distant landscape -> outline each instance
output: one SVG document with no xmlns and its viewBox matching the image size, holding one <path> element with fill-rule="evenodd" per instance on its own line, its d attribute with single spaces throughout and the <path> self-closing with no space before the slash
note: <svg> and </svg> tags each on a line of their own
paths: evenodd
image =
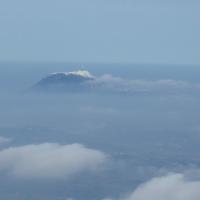
<svg viewBox="0 0 200 200">
<path fill-rule="evenodd" d="M 200 0 L 194 0 L 8 0 L 0 0 L 0 200 L 200 200 L 200 53 Z"/>
<path fill-rule="evenodd" d="M 80 65 L 65 64 L 55 65 L 34 64 L 31 72 L 27 73 L 33 64 L 2 63 L 0 70 L 2 92 L 0 102 L 1 111 L 0 115 L 1 123 L 0 130 L 1 134 L 0 141 L 0 172 L 1 176 L 0 187 L 0 195 L 2 199 L 44 199 L 48 200 L 63 199 L 92 199 L 120 199 L 135 200 L 146 199 L 146 195 L 153 199 L 155 191 L 161 191 L 159 196 L 162 200 L 164 192 L 170 192 L 173 200 L 178 198 L 171 187 L 175 188 L 188 195 L 191 190 L 199 197 L 199 185 L 198 176 L 200 164 L 198 151 L 200 138 L 199 129 L 199 117 L 200 79 L 197 75 L 200 69 L 194 66 L 191 71 L 181 66 L 170 66 L 163 72 L 160 67 L 144 65 L 139 67 L 135 65 L 115 65 L 110 64 L 102 65 L 85 65 L 84 70 L 80 69 Z M 89 90 L 83 90 L 81 84 L 86 82 L 94 87 Z M 46 91 L 46 83 L 55 86 L 52 90 Z M 32 86 L 39 85 L 43 89 L 38 91 L 32 90 Z M 63 90 L 57 93 L 57 85 L 60 89 L 60 83 Z M 68 88 L 69 83 L 76 89 L 72 91 L 72 87 Z M 6 86 L 8 90 L 2 90 Z"/>
</svg>

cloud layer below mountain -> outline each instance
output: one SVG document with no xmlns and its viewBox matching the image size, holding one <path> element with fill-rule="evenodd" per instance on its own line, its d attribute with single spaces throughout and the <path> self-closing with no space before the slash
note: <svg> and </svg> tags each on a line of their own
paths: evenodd
<svg viewBox="0 0 200 200">
<path fill-rule="evenodd" d="M 161 177 L 154 178 L 151 180 L 143 184 L 130 194 L 119 200 L 199 200 L 200 198 L 200 181 L 195 181 L 189 180 L 182 174 L 170 174 L 165 176 Z M 113 200 L 108 198 L 106 199 L 103 200 Z"/>
<path fill-rule="evenodd" d="M 106 155 L 102 152 L 97 150 L 86 148 L 85 146 L 78 144 L 62 145 L 54 143 L 42 143 L 44 144 L 32 145 L 28 145 L 16 147 L 11 147 L 0 151 L 0 172 L 4 174 L 5 173 L 12 176 L 20 178 L 37 179 L 53 178 L 57 179 L 68 178 L 81 172 L 86 171 L 91 171 L 95 170 L 101 166 L 106 160 Z"/>
</svg>

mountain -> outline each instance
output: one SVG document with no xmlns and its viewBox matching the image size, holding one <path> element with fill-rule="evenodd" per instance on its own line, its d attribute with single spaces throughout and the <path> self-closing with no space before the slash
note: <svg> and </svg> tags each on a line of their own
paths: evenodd
<svg viewBox="0 0 200 200">
<path fill-rule="evenodd" d="M 172 94 L 194 92 L 200 87 L 197 83 L 196 85 L 185 81 L 174 80 L 168 79 L 155 80 L 133 79 L 125 79 L 122 77 L 117 77 L 107 74 L 100 76 L 93 76 L 90 72 L 82 70 L 77 71 L 67 72 L 61 72 L 53 73 L 44 78 L 37 83 L 32 87 L 32 91 L 53 92 L 60 92 L 64 93 L 71 92 L 89 92 L 101 94 L 107 94 L 130 95 L 136 95 L 138 94 L 147 95 L 155 93 L 160 95 L 163 94 Z"/>
<path fill-rule="evenodd" d="M 82 70 L 78 70 L 80 71 L 66 72 L 59 72 L 53 73 L 44 78 L 34 85 L 32 89 L 36 91 L 50 91 L 59 92 L 64 91 L 68 92 L 73 92 L 86 90 L 90 90 L 91 88 L 91 86 L 90 81 L 91 81 L 95 80 L 95 76 L 93 76 L 90 72 Z"/>
</svg>

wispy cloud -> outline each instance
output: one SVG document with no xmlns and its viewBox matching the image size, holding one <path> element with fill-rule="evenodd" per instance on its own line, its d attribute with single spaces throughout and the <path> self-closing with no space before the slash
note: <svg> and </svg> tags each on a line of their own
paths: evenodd
<svg viewBox="0 0 200 200">
<path fill-rule="evenodd" d="M 200 89 L 200 85 L 198 84 L 194 84 L 187 81 L 168 79 L 153 80 L 137 79 L 124 79 L 120 77 L 115 77 L 111 75 L 107 74 L 109 75 L 104 75 L 94 80 L 90 81 L 93 85 L 93 87 L 100 88 L 103 90 L 108 90 L 118 92 L 130 93 L 141 92 L 151 93 L 152 92 L 183 92 L 190 91 L 194 89 Z"/>
<path fill-rule="evenodd" d="M 11 138 L 7 138 L 7 137 L 0 136 L 0 144 L 7 143 L 9 143 L 11 140 Z"/>
</svg>

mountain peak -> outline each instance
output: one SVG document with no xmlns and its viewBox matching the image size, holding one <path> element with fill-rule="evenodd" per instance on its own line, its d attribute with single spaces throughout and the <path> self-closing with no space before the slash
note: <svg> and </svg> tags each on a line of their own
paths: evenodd
<svg viewBox="0 0 200 200">
<path fill-rule="evenodd" d="M 65 72 L 55 72 L 50 74 L 50 76 L 66 76 L 64 77 L 73 76 L 77 76 L 85 78 L 93 79 L 94 77 L 91 73 L 85 70 L 77 70 L 79 71 Z"/>
<path fill-rule="evenodd" d="M 86 85 L 84 83 L 95 79 L 95 76 L 90 73 L 90 72 L 83 70 L 77 70 L 79 71 L 63 72 L 56 72 L 52 73 L 45 77 L 37 83 L 34 87 L 35 89 L 44 90 L 42 89 L 49 90 L 57 90 L 55 91 L 62 90 L 66 90 L 70 91 L 77 90 L 81 90 L 86 89 Z"/>
</svg>

